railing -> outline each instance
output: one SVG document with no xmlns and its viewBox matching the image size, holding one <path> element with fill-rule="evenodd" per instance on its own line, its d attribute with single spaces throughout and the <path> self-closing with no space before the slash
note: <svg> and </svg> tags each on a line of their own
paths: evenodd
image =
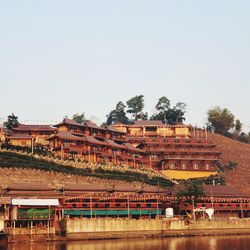
<svg viewBox="0 0 250 250">
<path fill-rule="evenodd" d="M 163 148 L 159 147 L 155 148 L 152 148 L 148 147 L 147 149 L 146 147 L 146 152 L 167 152 L 184 153 L 207 153 L 212 154 L 210 153 L 216 154 L 220 154 L 220 152 L 213 149 L 212 150 L 208 150 L 205 148 L 198 148 L 200 149 L 194 148 L 177 148 L 179 147 L 171 148 L 167 147 Z"/>
<path fill-rule="evenodd" d="M 217 161 L 220 159 L 217 157 L 213 157 L 215 158 L 209 157 L 196 157 L 192 155 L 191 156 L 185 155 L 187 156 L 168 156 L 170 155 L 163 157 L 165 160 L 186 160 L 184 159 L 189 160 L 195 160 L 208 161 L 206 160 L 211 161 Z"/>
</svg>

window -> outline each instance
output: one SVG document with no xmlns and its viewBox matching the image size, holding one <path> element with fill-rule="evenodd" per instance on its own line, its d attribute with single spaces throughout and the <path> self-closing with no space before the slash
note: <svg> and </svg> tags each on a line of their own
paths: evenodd
<svg viewBox="0 0 250 250">
<path fill-rule="evenodd" d="M 158 129 L 155 127 L 146 127 L 146 131 L 149 131 L 154 132 Z"/>
</svg>

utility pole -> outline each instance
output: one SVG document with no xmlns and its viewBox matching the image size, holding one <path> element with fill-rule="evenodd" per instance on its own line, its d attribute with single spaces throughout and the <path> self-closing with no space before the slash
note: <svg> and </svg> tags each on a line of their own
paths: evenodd
<svg viewBox="0 0 250 250">
<path fill-rule="evenodd" d="M 32 152 L 31 150 L 32 156 L 34 153 L 34 139 L 35 138 L 31 137 L 31 148 Z"/>
<path fill-rule="evenodd" d="M 92 193 L 90 193 L 90 215 L 92 219 L 93 213 L 92 200 Z"/>
<path fill-rule="evenodd" d="M 214 204 L 213 197 L 212 188 L 211 191 L 211 204 L 213 210 L 214 208 Z M 213 214 L 213 217 L 212 217 L 214 221 L 214 212 Z"/>
<path fill-rule="evenodd" d="M 192 197 L 193 211 L 193 216 L 194 220 L 196 220 L 195 211 L 194 197 Z"/>
<path fill-rule="evenodd" d="M 127 194 L 127 206 L 128 216 L 129 218 L 130 212 L 130 207 L 129 198 L 129 194 Z"/>
</svg>

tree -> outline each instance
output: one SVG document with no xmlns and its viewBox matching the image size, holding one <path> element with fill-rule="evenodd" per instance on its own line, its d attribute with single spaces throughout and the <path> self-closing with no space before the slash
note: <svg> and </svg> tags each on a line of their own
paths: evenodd
<svg viewBox="0 0 250 250">
<path fill-rule="evenodd" d="M 148 113 L 146 112 L 142 112 L 138 115 L 138 119 L 143 120 L 148 120 Z"/>
<path fill-rule="evenodd" d="M 204 196 L 204 189 L 202 183 L 198 180 L 187 180 L 185 184 L 185 188 L 183 189 L 179 192 L 177 194 L 178 197 L 184 197 L 191 202 L 193 198 L 195 202 L 196 202 L 198 198 Z"/>
<path fill-rule="evenodd" d="M 156 109 L 161 112 L 166 112 L 170 107 L 170 100 L 165 96 L 161 96 L 163 97 L 159 98 L 158 103 L 156 105 Z"/>
<path fill-rule="evenodd" d="M 173 124 L 183 123 L 183 122 L 185 119 L 184 114 L 185 116 L 186 110 L 186 104 L 182 102 L 177 102 L 175 106 L 171 109 L 169 109 L 166 113 L 166 119 L 167 119 L 169 124 Z"/>
<path fill-rule="evenodd" d="M 208 110 L 207 115 L 208 113 L 208 120 L 211 124 L 213 127 L 215 132 L 223 135 L 227 134 L 229 130 L 235 126 L 234 123 L 234 115 L 226 108 L 222 109 L 218 106 Z"/>
<path fill-rule="evenodd" d="M 240 120 L 237 119 L 235 122 L 235 130 L 236 134 L 239 134 L 241 132 L 242 128 L 242 122 L 241 124 Z"/>
<path fill-rule="evenodd" d="M 133 97 L 126 102 L 128 107 L 128 108 L 127 112 L 131 114 L 132 114 L 132 115 L 134 119 L 134 120 L 138 120 L 140 118 L 140 114 L 141 114 L 144 107 L 144 96 L 142 95 L 137 95 Z"/>
<path fill-rule="evenodd" d="M 150 119 L 153 120 L 160 120 L 166 123 L 173 125 L 179 123 L 183 123 L 183 122 L 185 119 L 184 114 L 185 116 L 186 108 L 186 104 L 182 102 L 177 102 L 175 106 L 172 109 L 170 105 L 170 101 L 167 97 L 163 96 L 158 101 L 158 102 L 155 107 L 157 111 L 157 113 L 153 114 Z"/>
<path fill-rule="evenodd" d="M 79 114 L 77 113 L 73 115 L 72 119 L 78 123 L 83 124 L 86 120 L 84 112 L 81 114 Z"/>
<path fill-rule="evenodd" d="M 120 101 L 116 104 L 116 108 L 113 110 L 106 116 L 107 118 L 106 124 L 109 125 L 113 124 L 117 122 L 120 122 L 124 124 L 129 124 L 129 120 L 127 116 L 125 111 L 126 105 L 121 101 Z"/>
<path fill-rule="evenodd" d="M 13 112 L 12 114 L 8 116 L 7 120 L 4 124 L 4 128 L 5 126 L 6 128 L 11 130 L 13 128 L 17 127 L 19 125 L 18 118 Z"/>
</svg>

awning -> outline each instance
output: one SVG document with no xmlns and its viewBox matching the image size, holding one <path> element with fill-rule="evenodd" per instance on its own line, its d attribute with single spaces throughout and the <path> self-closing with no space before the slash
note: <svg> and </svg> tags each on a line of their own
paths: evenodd
<svg viewBox="0 0 250 250">
<path fill-rule="evenodd" d="M 27 206 L 59 206 L 59 202 L 58 199 L 12 199 L 12 205 L 13 205 L 22 206 L 20 205 Z"/>
</svg>

